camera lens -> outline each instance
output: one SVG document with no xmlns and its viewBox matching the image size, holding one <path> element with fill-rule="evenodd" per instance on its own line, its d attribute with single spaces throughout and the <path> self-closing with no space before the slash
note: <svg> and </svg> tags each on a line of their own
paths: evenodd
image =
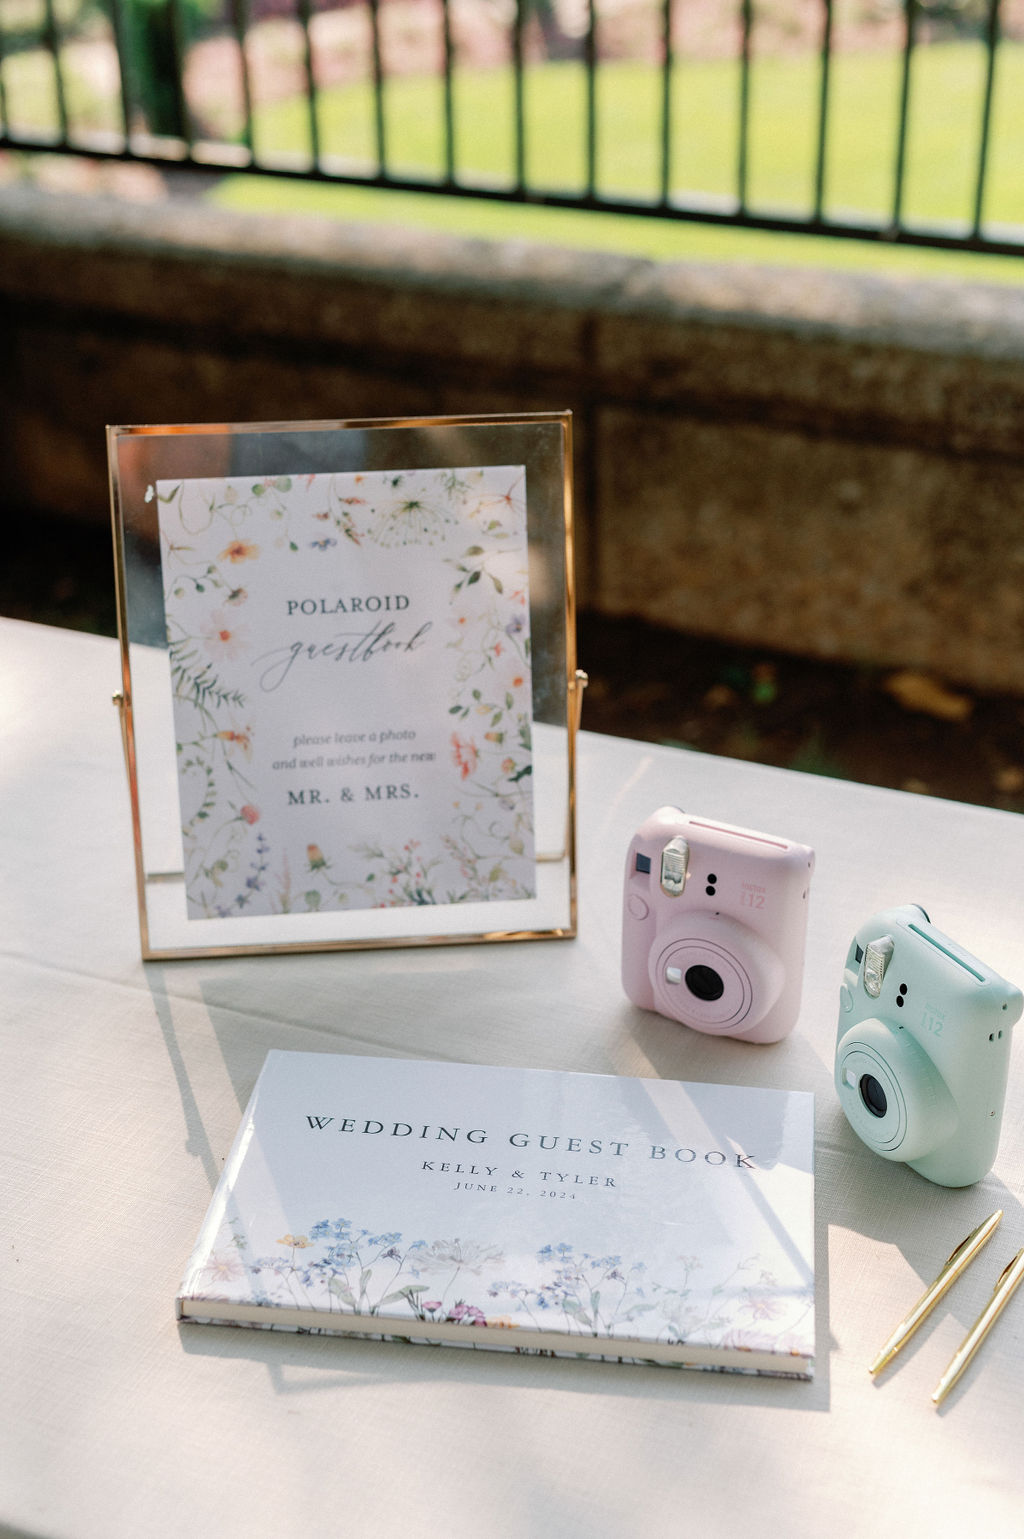
<svg viewBox="0 0 1024 1539">
<path fill-rule="evenodd" d="M 685 974 L 685 983 L 695 997 L 705 1002 L 715 1002 L 723 996 L 725 986 L 721 977 L 713 968 L 703 964 L 699 964 L 690 967 Z"/>
<path fill-rule="evenodd" d="M 860 1079 L 859 1087 L 862 1100 L 869 1111 L 876 1117 L 881 1118 L 886 1115 L 888 1108 L 887 1100 L 883 1087 L 873 1075 L 865 1074 Z"/>
</svg>

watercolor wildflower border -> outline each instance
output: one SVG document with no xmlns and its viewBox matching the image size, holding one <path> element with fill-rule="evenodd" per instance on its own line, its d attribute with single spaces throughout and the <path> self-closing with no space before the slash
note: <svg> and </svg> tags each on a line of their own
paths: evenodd
<svg viewBox="0 0 1024 1539">
<path fill-rule="evenodd" d="M 602 1342 L 635 1346 L 642 1359 L 644 1342 L 778 1353 L 780 1357 L 807 1356 L 806 1323 L 814 1318 L 812 1289 L 784 1295 L 757 1255 L 735 1259 L 728 1273 L 710 1285 L 694 1283 L 703 1263 L 695 1256 L 679 1257 L 676 1278 L 670 1285 L 653 1278 L 644 1260 L 627 1260 L 618 1254 L 593 1254 L 563 1242 L 544 1245 L 533 1254 L 528 1281 L 510 1274 L 502 1247 L 453 1238 L 406 1241 L 400 1231 L 374 1231 L 341 1218 L 315 1222 L 305 1233 L 280 1235 L 275 1254 L 251 1257 L 240 1223 L 226 1218 L 207 1260 L 193 1276 L 187 1293 L 193 1300 L 240 1302 L 380 1320 L 382 1334 L 402 1335 L 402 1326 L 452 1324 L 507 1330 L 555 1331 L 580 1338 L 582 1352 L 592 1355 Z"/>
<path fill-rule="evenodd" d="M 500 488 L 493 488 L 494 472 L 480 469 L 164 482 L 146 492 L 160 503 L 168 649 L 175 709 L 179 782 L 188 789 L 182 828 L 188 913 L 201 918 L 333 909 L 479 902 L 533 897 L 532 686 L 525 542 L 525 471 L 510 466 Z M 346 544 L 392 548 L 436 545 L 467 518 L 475 533 L 465 549 L 447 559 L 451 571 L 449 639 L 455 687 L 447 708 L 451 723 L 448 748 L 455 795 L 449 824 L 432 848 L 412 837 L 390 846 L 370 841 L 345 845 L 326 824 L 323 835 L 307 844 L 301 869 L 293 871 L 285 852 L 276 853 L 260 824 L 257 788 L 250 774 L 254 737 L 246 694 L 223 680 L 223 664 L 244 655 L 252 640 L 245 625 L 246 575 L 267 553 L 313 551 L 325 557 Z M 203 619 L 187 630 L 179 617 L 202 594 Z M 509 554 L 524 555 L 509 581 Z M 363 870 L 352 880 L 353 857 Z"/>
</svg>

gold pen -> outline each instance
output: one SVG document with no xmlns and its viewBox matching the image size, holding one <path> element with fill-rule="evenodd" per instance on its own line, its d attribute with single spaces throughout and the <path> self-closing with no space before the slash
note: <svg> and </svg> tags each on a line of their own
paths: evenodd
<svg viewBox="0 0 1024 1539">
<path fill-rule="evenodd" d="M 1000 1275 L 989 1302 L 954 1355 L 931 1397 L 937 1407 L 950 1391 L 968 1365 L 997 1319 L 1024 1278 L 1024 1248 L 1015 1256 Z"/>
<path fill-rule="evenodd" d="M 1003 1210 L 996 1210 L 956 1247 L 937 1276 L 922 1296 L 895 1329 L 868 1369 L 871 1375 L 877 1374 L 895 1357 L 935 1306 L 995 1232 L 1003 1216 Z"/>
</svg>

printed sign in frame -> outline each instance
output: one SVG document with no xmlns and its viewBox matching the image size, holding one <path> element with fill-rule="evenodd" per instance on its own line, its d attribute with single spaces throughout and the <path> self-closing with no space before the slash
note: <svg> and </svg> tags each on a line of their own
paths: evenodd
<svg viewBox="0 0 1024 1539">
<path fill-rule="evenodd" d="M 362 422 L 110 428 L 108 432 L 122 656 L 121 708 L 131 784 L 142 943 L 146 957 L 571 935 L 575 928 L 573 766 L 579 683 L 574 654 L 571 495 L 571 423 L 567 413 L 520 418 L 392 419 Z"/>
</svg>

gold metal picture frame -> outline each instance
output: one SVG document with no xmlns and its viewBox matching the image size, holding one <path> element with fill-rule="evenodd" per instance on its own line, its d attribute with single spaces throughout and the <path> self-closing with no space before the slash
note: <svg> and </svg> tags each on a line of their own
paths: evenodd
<svg viewBox="0 0 1024 1539">
<path fill-rule="evenodd" d="M 571 413 L 111 427 L 108 441 L 122 680 L 118 704 L 130 786 L 141 946 L 146 960 L 573 937 L 576 932 L 575 787 L 576 735 L 585 676 L 576 668 Z"/>
</svg>

